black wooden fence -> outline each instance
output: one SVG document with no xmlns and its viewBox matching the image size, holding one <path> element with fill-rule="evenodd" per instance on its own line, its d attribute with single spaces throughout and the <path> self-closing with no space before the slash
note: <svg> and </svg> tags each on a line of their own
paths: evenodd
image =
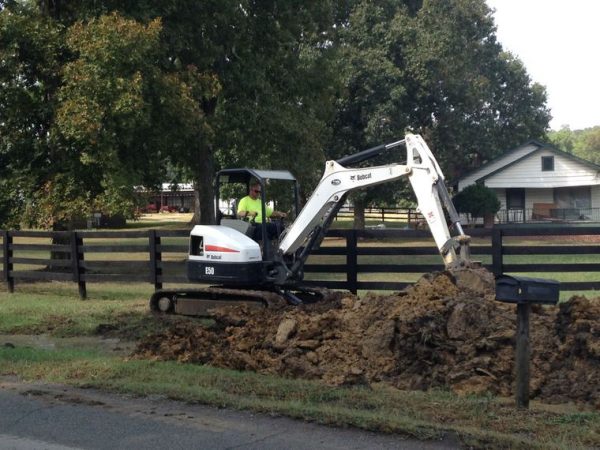
<svg viewBox="0 0 600 450">
<path fill-rule="evenodd" d="M 86 298 L 86 282 L 139 282 L 152 283 L 157 290 L 165 283 L 187 284 L 185 264 L 188 230 L 112 231 L 53 232 L 33 231 L 0 231 L 2 242 L 2 279 L 10 293 L 15 289 L 15 282 L 30 282 L 34 280 L 70 281 L 77 283 L 80 296 Z M 412 282 L 402 280 L 403 274 L 419 274 L 444 269 L 441 260 L 428 230 L 330 230 L 325 245 L 315 251 L 305 267 L 306 284 L 355 291 L 361 290 L 400 290 Z M 586 258 L 595 261 L 594 255 L 600 255 L 600 245 L 586 242 L 600 236 L 600 227 L 578 226 L 513 227 L 497 226 L 492 229 L 474 229 L 469 231 L 475 242 L 471 249 L 474 260 L 481 259 L 484 266 L 496 273 L 553 273 L 578 272 L 586 274 L 583 281 L 561 282 L 561 291 L 600 289 L 600 256 L 596 262 L 559 263 L 545 262 L 546 255 L 593 255 Z M 522 245 L 525 239 L 541 238 L 552 241 L 551 245 Z M 566 242 L 565 236 L 592 236 L 581 241 Z M 518 262 L 519 255 L 535 256 L 539 261 Z"/>
<path fill-rule="evenodd" d="M 582 224 L 560 225 L 547 225 L 532 224 L 517 226 L 495 226 L 492 235 L 492 264 L 490 268 L 495 274 L 508 273 L 580 273 L 588 275 L 592 275 L 593 281 L 561 281 L 561 291 L 592 290 L 600 289 L 600 226 L 591 226 Z M 549 262 L 542 259 L 557 256 L 566 259 L 570 256 L 590 259 L 594 262 Z M 525 256 L 534 255 L 540 257 L 542 261 L 530 262 L 507 262 L 507 256 Z M 524 245 L 521 238 L 541 238 L 545 241 L 552 241 L 552 245 Z M 518 238 L 515 243 L 507 245 L 507 239 Z"/>
</svg>

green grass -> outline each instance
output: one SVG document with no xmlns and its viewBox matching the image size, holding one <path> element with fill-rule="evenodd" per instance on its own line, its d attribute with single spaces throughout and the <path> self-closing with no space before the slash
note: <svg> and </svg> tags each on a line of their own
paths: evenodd
<svg viewBox="0 0 600 450">
<path fill-rule="evenodd" d="M 140 326 L 147 317 L 147 302 L 153 286 L 137 284 L 130 287 L 125 287 L 115 284 L 88 284 L 88 300 L 79 300 L 77 286 L 73 283 L 54 283 L 35 283 L 24 285 L 17 285 L 14 293 L 10 294 L 4 288 L 0 289 L 0 333 L 33 334 L 46 332 L 56 336 L 74 336 L 94 334 L 98 325 L 119 320 L 126 321 L 130 327 Z"/>
<path fill-rule="evenodd" d="M 173 399 L 272 414 L 280 414 L 295 418 L 331 425 L 356 427 L 381 432 L 395 432 L 423 439 L 437 439 L 448 433 L 456 434 L 468 445 L 491 448 L 519 448 L 566 449 L 591 447 L 600 443 L 600 413 L 589 411 L 579 411 L 567 406 L 551 407 L 533 402 L 530 410 L 516 410 L 510 400 L 483 396 L 459 397 L 447 391 L 401 391 L 382 385 L 370 387 L 329 387 L 317 382 L 287 379 L 271 376 L 220 369 L 204 366 L 166 362 L 131 360 L 106 356 L 98 352 L 75 350 L 52 351 L 29 348 L 0 349 L 0 374 L 16 375 L 27 381 L 42 381 L 99 388 L 107 390 L 142 395 L 165 395 Z"/>
<path fill-rule="evenodd" d="M 128 220 L 125 229 L 138 230 L 154 229 L 158 228 L 165 229 L 191 229 L 190 222 L 193 216 L 192 214 L 188 213 L 184 214 L 174 213 L 157 213 L 153 214 L 145 214 L 136 220 Z"/>
<path fill-rule="evenodd" d="M 152 286 L 140 284 L 89 284 L 89 300 L 78 300 L 76 285 L 68 283 L 37 283 L 17 287 L 17 292 L 10 294 L 0 287 L 0 334 L 26 334 L 49 333 L 54 341 L 62 344 L 49 349 L 17 344 L 16 348 L 0 347 L 0 374 L 17 376 L 26 381 L 42 381 L 92 387 L 142 395 L 158 394 L 181 400 L 287 416 L 331 425 L 352 426 L 375 431 L 403 433 L 423 439 L 435 439 L 447 433 L 457 434 L 466 444 L 479 448 L 582 448 L 600 445 L 600 414 L 570 405 L 552 406 L 533 402 L 529 411 L 515 410 L 513 400 L 484 396 L 459 397 L 447 391 L 399 391 L 383 384 L 369 387 L 330 387 L 318 382 L 288 379 L 260 374 L 219 369 L 206 366 L 168 362 L 138 360 L 116 356 L 100 346 L 96 348 L 63 338 L 67 336 L 95 336 L 100 325 L 118 330 L 117 335 L 137 339 L 166 325 L 164 320 L 149 314 L 146 304 Z M 202 322 L 197 319 L 176 318 L 182 320 Z"/>
</svg>

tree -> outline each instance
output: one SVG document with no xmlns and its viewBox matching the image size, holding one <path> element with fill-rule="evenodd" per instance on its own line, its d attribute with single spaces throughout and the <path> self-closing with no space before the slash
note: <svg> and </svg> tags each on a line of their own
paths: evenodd
<svg viewBox="0 0 600 450">
<path fill-rule="evenodd" d="M 481 184 L 474 184 L 468 186 L 453 197 L 453 202 L 458 213 L 466 213 L 475 218 L 480 217 L 485 218 L 487 216 L 496 214 L 500 208 L 501 204 L 497 197 L 495 192 L 489 188 Z"/>
<path fill-rule="evenodd" d="M 113 13 L 87 22 L 78 22 L 70 28 L 67 41 L 70 49 L 78 57 L 64 66 L 64 84 L 60 91 L 60 102 L 56 119 L 57 128 L 78 155 L 78 163 L 90 173 L 87 178 L 96 206 L 124 214 L 131 211 L 135 186 L 158 184 L 165 174 L 166 162 L 169 153 L 185 147 L 203 134 L 204 116 L 196 97 L 207 91 L 211 82 L 210 77 L 200 73 L 192 66 L 176 73 L 161 71 L 162 48 L 160 43 L 161 23 L 157 18 L 146 25 Z"/>
<path fill-rule="evenodd" d="M 580 157 L 596 164 L 600 165 L 600 126 L 593 127 L 583 130 L 579 141 L 574 151 L 575 154 Z"/>
<path fill-rule="evenodd" d="M 593 127 L 580 130 L 570 130 L 569 126 L 564 126 L 558 131 L 550 132 L 548 136 L 551 143 L 560 149 L 596 164 L 600 164 L 600 126 Z"/>
<path fill-rule="evenodd" d="M 288 168 L 298 175 L 303 186 L 313 184 L 322 170 L 324 144 L 330 135 L 328 127 L 337 77 L 331 58 L 331 33 L 340 10 L 331 1 L 309 2 L 273 0 L 268 2 L 223 0 L 202 2 L 173 0 L 154 2 L 105 0 L 101 2 L 86 0 L 69 1 L 7 2 L 7 21 L 21 20 L 21 32 L 37 21 L 53 29 L 44 50 L 56 44 L 55 63 L 47 65 L 53 84 L 32 82 L 22 89 L 23 95 L 40 88 L 40 99 L 48 100 L 35 105 L 43 109 L 45 134 L 36 135 L 32 142 L 43 147 L 41 159 L 57 162 L 11 172 L 13 178 L 25 173 L 32 177 L 30 190 L 25 188 L 23 197 L 31 202 L 32 222 L 48 222 L 43 216 L 51 214 L 53 223 L 74 211 L 84 212 L 92 207 L 123 212 L 130 209 L 133 185 L 156 185 L 167 166 L 182 177 L 195 181 L 198 197 L 197 220 L 209 224 L 213 219 L 213 176 L 220 165 L 255 165 L 266 168 Z M 39 201 L 52 198 L 64 206 L 83 205 L 84 209 L 39 208 Z M 15 57 L 13 80 L 20 80 L 23 54 Z M 77 199 L 66 198 L 67 193 L 79 195 Z M 11 162 L 19 153 L 12 150 Z M 31 120 L 22 114 L 18 120 Z M 40 42 L 44 32 L 35 36 Z"/>
<path fill-rule="evenodd" d="M 533 138 L 539 138 L 544 135 L 550 116 L 545 103 L 546 99 L 543 87 L 531 82 L 521 62 L 503 50 L 496 40 L 494 22 L 489 9 L 483 0 L 454 0 L 450 1 L 427 0 L 414 16 L 397 15 L 392 26 L 394 60 L 406 70 L 409 95 L 403 109 L 409 113 L 413 128 L 425 135 L 449 177 L 456 177 L 494 157 L 506 149 Z"/>
<path fill-rule="evenodd" d="M 12 2 L 0 11 L 0 108 L 0 176 L 2 187 L 0 191 L 0 202 L 3 206 L 0 226 L 15 225 L 19 223 L 23 210 L 35 210 L 34 200 L 35 194 L 41 192 L 54 175 L 64 170 L 62 142 L 52 131 L 52 127 L 57 100 L 57 91 L 60 85 L 60 68 L 65 56 L 64 28 L 53 20 L 41 15 L 27 3 Z"/>
<path fill-rule="evenodd" d="M 346 57 L 345 89 L 341 91 L 334 129 L 335 149 L 367 148 L 408 130 L 424 135 L 448 177 L 456 177 L 494 157 L 507 148 L 529 139 L 543 136 L 549 121 L 544 88 L 531 82 L 521 62 L 502 50 L 495 37 L 495 29 L 491 12 L 483 0 L 467 0 L 408 2 L 393 0 L 375 2 L 359 1 L 352 10 L 347 26 L 339 34 L 340 54 L 356 52 L 357 58 Z"/>
<path fill-rule="evenodd" d="M 17 201 L 28 204 L 31 221 L 47 224 L 67 221 L 71 214 L 94 208 L 123 212 L 130 209 L 134 185 L 153 185 L 163 180 L 165 166 L 196 184 L 199 204 L 197 219 L 209 224 L 213 219 L 213 176 L 222 165 L 248 165 L 266 168 L 286 168 L 297 174 L 303 186 L 312 186 L 321 174 L 325 147 L 332 159 L 396 138 L 408 130 L 424 134 L 449 177 L 457 176 L 511 146 L 542 135 L 548 119 L 543 88 L 532 83 L 520 62 L 504 52 L 495 40 L 493 20 L 484 0 L 291 1 L 167 0 L 156 2 L 105 0 L 45 1 L 35 2 L 3 2 L 0 11 L 0 82 L 4 88 L 0 94 L 0 161 L 7 164 L 0 169 L 19 193 Z M 356 205 L 398 198 L 402 184 L 389 184 L 356 196 Z"/>
<path fill-rule="evenodd" d="M 0 93 L 0 129 L 0 159 L 5 160 L 3 175 L 19 193 L 16 197 L 23 205 L 3 201 L 5 215 L 14 217 L 24 209 L 24 218 L 32 225 L 56 228 L 72 226 L 74 219 L 95 210 L 128 215 L 132 213 L 134 188 L 139 185 L 156 185 L 161 181 L 169 154 L 211 134 L 198 100 L 219 90 L 219 84 L 211 74 L 200 73 L 194 66 L 181 67 L 176 71 L 166 70 L 163 63 L 168 58 L 161 40 L 161 22 L 157 19 L 144 24 L 112 14 L 77 22 L 71 25 L 76 9 L 63 7 L 57 2 L 51 2 L 52 10 L 42 7 L 43 14 L 28 4 L 17 4 L 0 12 L 0 39 L 2 43 L 0 77 L 4 89 Z M 86 16 L 91 11 L 82 7 L 81 13 Z"/>
<path fill-rule="evenodd" d="M 559 131 L 554 131 L 549 133 L 548 135 L 550 142 L 558 148 L 568 153 L 573 153 L 574 148 L 575 144 L 575 136 L 573 131 L 571 131 L 568 125 L 564 125 Z"/>
<path fill-rule="evenodd" d="M 200 73 L 213 75 L 220 88 L 209 95 L 195 96 L 204 116 L 204 124 L 208 132 L 201 138 L 188 140 L 188 146 L 172 149 L 167 156 L 181 175 L 196 181 L 200 215 L 194 219 L 209 224 L 213 219 L 212 189 L 215 171 L 221 166 L 239 165 L 289 169 L 296 174 L 304 185 L 313 183 L 322 166 L 323 158 L 322 148 L 329 135 L 327 125 L 332 110 L 330 97 L 333 93 L 335 74 L 328 60 L 330 32 L 334 24 L 335 9 L 330 1 L 310 2 L 273 0 L 268 2 L 251 0 L 236 1 L 228 0 L 202 2 L 173 0 L 155 3 L 149 7 L 145 2 L 104 1 L 104 9 L 117 9 L 127 16 L 142 21 L 161 16 L 166 57 L 162 62 L 166 70 L 174 72 L 192 65 Z"/>
<path fill-rule="evenodd" d="M 216 134 L 214 155 L 218 166 L 246 166 L 291 170 L 298 178 L 302 187 L 316 184 L 324 163 L 323 148 L 328 137 L 327 123 L 333 111 L 331 106 L 335 74 L 328 58 L 329 50 L 324 42 L 332 25 L 330 2 L 294 2 L 276 1 L 266 2 L 248 1 L 243 3 L 243 16 L 233 16 L 238 19 L 235 39 L 227 53 L 227 61 L 220 61 L 217 72 L 223 87 L 214 116 Z"/>
<path fill-rule="evenodd" d="M 409 125 L 405 114 L 398 114 L 406 94 L 405 82 L 402 71 L 390 57 L 388 45 L 388 26 L 400 6 L 399 2 L 389 2 L 358 2 L 352 10 L 348 23 L 337 34 L 337 57 L 339 61 L 342 85 L 336 104 L 336 114 L 333 124 L 332 142 L 327 153 L 328 157 L 334 159 L 369 148 L 399 137 Z M 354 227 L 364 228 L 364 207 L 378 198 L 390 197 L 398 187 L 398 183 L 388 183 L 379 187 L 354 193 L 351 197 L 354 207 Z"/>
</svg>

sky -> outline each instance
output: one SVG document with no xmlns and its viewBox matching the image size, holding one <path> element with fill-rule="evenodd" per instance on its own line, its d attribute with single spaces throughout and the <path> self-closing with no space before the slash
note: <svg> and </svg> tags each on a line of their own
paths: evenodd
<svg viewBox="0 0 600 450">
<path fill-rule="evenodd" d="M 494 16 L 497 27 L 497 37 L 503 48 L 518 57 L 524 64 L 531 79 L 545 86 L 547 94 L 547 103 L 553 117 L 549 126 L 556 131 L 566 124 L 573 130 L 600 125 L 600 0 L 486 0 L 488 6 L 496 10 Z"/>
</svg>

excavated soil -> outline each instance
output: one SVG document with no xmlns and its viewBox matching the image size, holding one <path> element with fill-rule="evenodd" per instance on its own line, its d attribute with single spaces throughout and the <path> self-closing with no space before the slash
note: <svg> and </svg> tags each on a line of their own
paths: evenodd
<svg viewBox="0 0 600 450">
<path fill-rule="evenodd" d="M 190 321 L 176 323 L 169 330 L 145 338 L 138 346 L 134 357 L 207 364 L 219 367 L 299 378 L 320 380 L 331 385 L 367 384 L 385 382 L 402 389 L 450 388 L 458 394 L 487 393 L 509 396 L 513 393 L 516 306 L 494 301 L 494 281 L 491 274 L 480 269 L 428 275 L 406 290 L 392 295 L 368 295 L 363 298 L 337 292 L 318 304 L 272 310 L 257 310 L 241 306 L 215 309 L 215 325 L 209 328 L 199 326 Z M 556 307 L 534 306 L 530 319 L 531 353 L 531 396 L 550 403 L 581 402 L 600 409 L 600 298 L 574 297 Z"/>
</svg>

